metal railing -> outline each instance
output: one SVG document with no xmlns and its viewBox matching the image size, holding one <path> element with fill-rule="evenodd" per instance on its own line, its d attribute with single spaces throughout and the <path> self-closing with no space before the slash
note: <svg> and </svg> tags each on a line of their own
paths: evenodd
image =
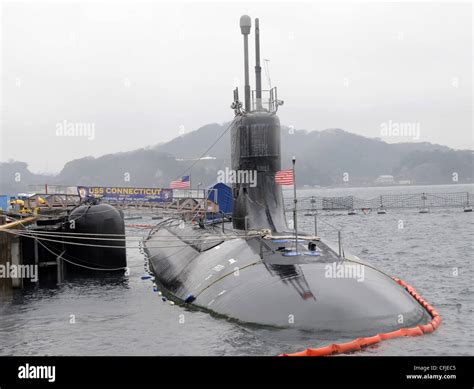
<svg viewBox="0 0 474 389">
<path fill-rule="evenodd" d="M 257 98 L 257 91 L 252 89 L 251 98 L 251 105 L 252 111 L 266 111 L 272 113 L 276 113 L 278 109 L 278 106 L 282 105 L 283 101 L 278 99 L 277 91 L 277 87 L 273 87 L 272 89 L 268 90 L 261 90 L 261 98 Z"/>
<path fill-rule="evenodd" d="M 32 193 L 55 194 L 68 194 L 70 195 L 77 194 L 77 186 L 65 185 L 36 184 L 28 185 L 28 193 Z"/>
</svg>

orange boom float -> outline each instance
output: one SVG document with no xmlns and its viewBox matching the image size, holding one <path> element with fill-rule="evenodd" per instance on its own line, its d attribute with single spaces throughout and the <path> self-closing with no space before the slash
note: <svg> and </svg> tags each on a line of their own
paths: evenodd
<svg viewBox="0 0 474 389">
<path fill-rule="evenodd" d="M 428 311 L 432 318 L 431 322 L 425 325 L 419 325 L 415 327 L 407 328 L 402 328 L 398 330 L 386 333 L 382 333 L 371 337 L 359 338 L 349 342 L 330 345 L 318 348 L 309 348 L 303 351 L 289 354 L 281 354 L 281 356 L 325 356 L 350 352 L 358 351 L 366 347 L 380 342 L 383 340 L 391 339 L 406 336 L 418 336 L 431 333 L 439 326 L 441 319 L 437 311 L 420 296 L 413 287 L 396 277 L 392 277 L 398 284 L 405 288 L 410 295 L 421 305 Z"/>
</svg>

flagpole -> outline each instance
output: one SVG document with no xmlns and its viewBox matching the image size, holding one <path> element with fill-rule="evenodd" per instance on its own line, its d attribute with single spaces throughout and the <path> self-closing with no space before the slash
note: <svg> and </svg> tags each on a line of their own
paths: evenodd
<svg viewBox="0 0 474 389">
<path fill-rule="evenodd" d="M 193 195 L 192 178 L 190 173 L 189 176 L 189 181 L 188 196 L 189 196 L 193 198 L 196 198 Z"/>
<path fill-rule="evenodd" d="M 296 188 L 296 184 L 295 165 L 296 159 L 293 155 L 292 159 L 293 171 L 293 176 L 294 196 L 294 218 L 295 240 L 295 251 L 298 256 L 298 239 L 297 218 L 297 201 Z"/>
</svg>

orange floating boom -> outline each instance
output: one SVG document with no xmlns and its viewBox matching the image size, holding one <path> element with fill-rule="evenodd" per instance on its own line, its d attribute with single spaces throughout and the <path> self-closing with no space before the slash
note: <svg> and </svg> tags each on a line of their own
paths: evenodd
<svg viewBox="0 0 474 389">
<path fill-rule="evenodd" d="M 431 322 L 425 325 L 420 325 L 410 328 L 403 328 L 391 332 L 378 334 L 371 337 L 359 338 L 349 342 L 330 345 L 318 348 L 309 348 L 303 351 L 289 354 L 281 354 L 281 356 L 325 356 L 350 352 L 358 351 L 366 347 L 380 342 L 383 340 L 391 339 L 406 336 L 418 336 L 431 333 L 439 326 L 441 319 L 437 311 L 430 305 L 418 294 L 414 288 L 403 281 L 395 277 L 392 277 L 397 283 L 406 289 L 411 296 L 417 300 L 419 304 L 423 306 L 428 312 L 432 318 Z"/>
</svg>

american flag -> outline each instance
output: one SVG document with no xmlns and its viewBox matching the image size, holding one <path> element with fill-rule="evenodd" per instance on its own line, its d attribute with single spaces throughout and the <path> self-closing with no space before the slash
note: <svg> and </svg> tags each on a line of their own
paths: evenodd
<svg viewBox="0 0 474 389">
<path fill-rule="evenodd" d="M 280 185 L 293 185 L 294 183 L 294 178 L 293 169 L 286 169 L 288 170 L 284 170 L 278 171 L 275 175 L 275 182 Z"/>
<path fill-rule="evenodd" d="M 184 176 L 179 180 L 175 180 L 170 183 L 170 188 L 173 189 L 183 189 L 190 188 L 190 176 L 188 175 L 189 176 Z"/>
</svg>

